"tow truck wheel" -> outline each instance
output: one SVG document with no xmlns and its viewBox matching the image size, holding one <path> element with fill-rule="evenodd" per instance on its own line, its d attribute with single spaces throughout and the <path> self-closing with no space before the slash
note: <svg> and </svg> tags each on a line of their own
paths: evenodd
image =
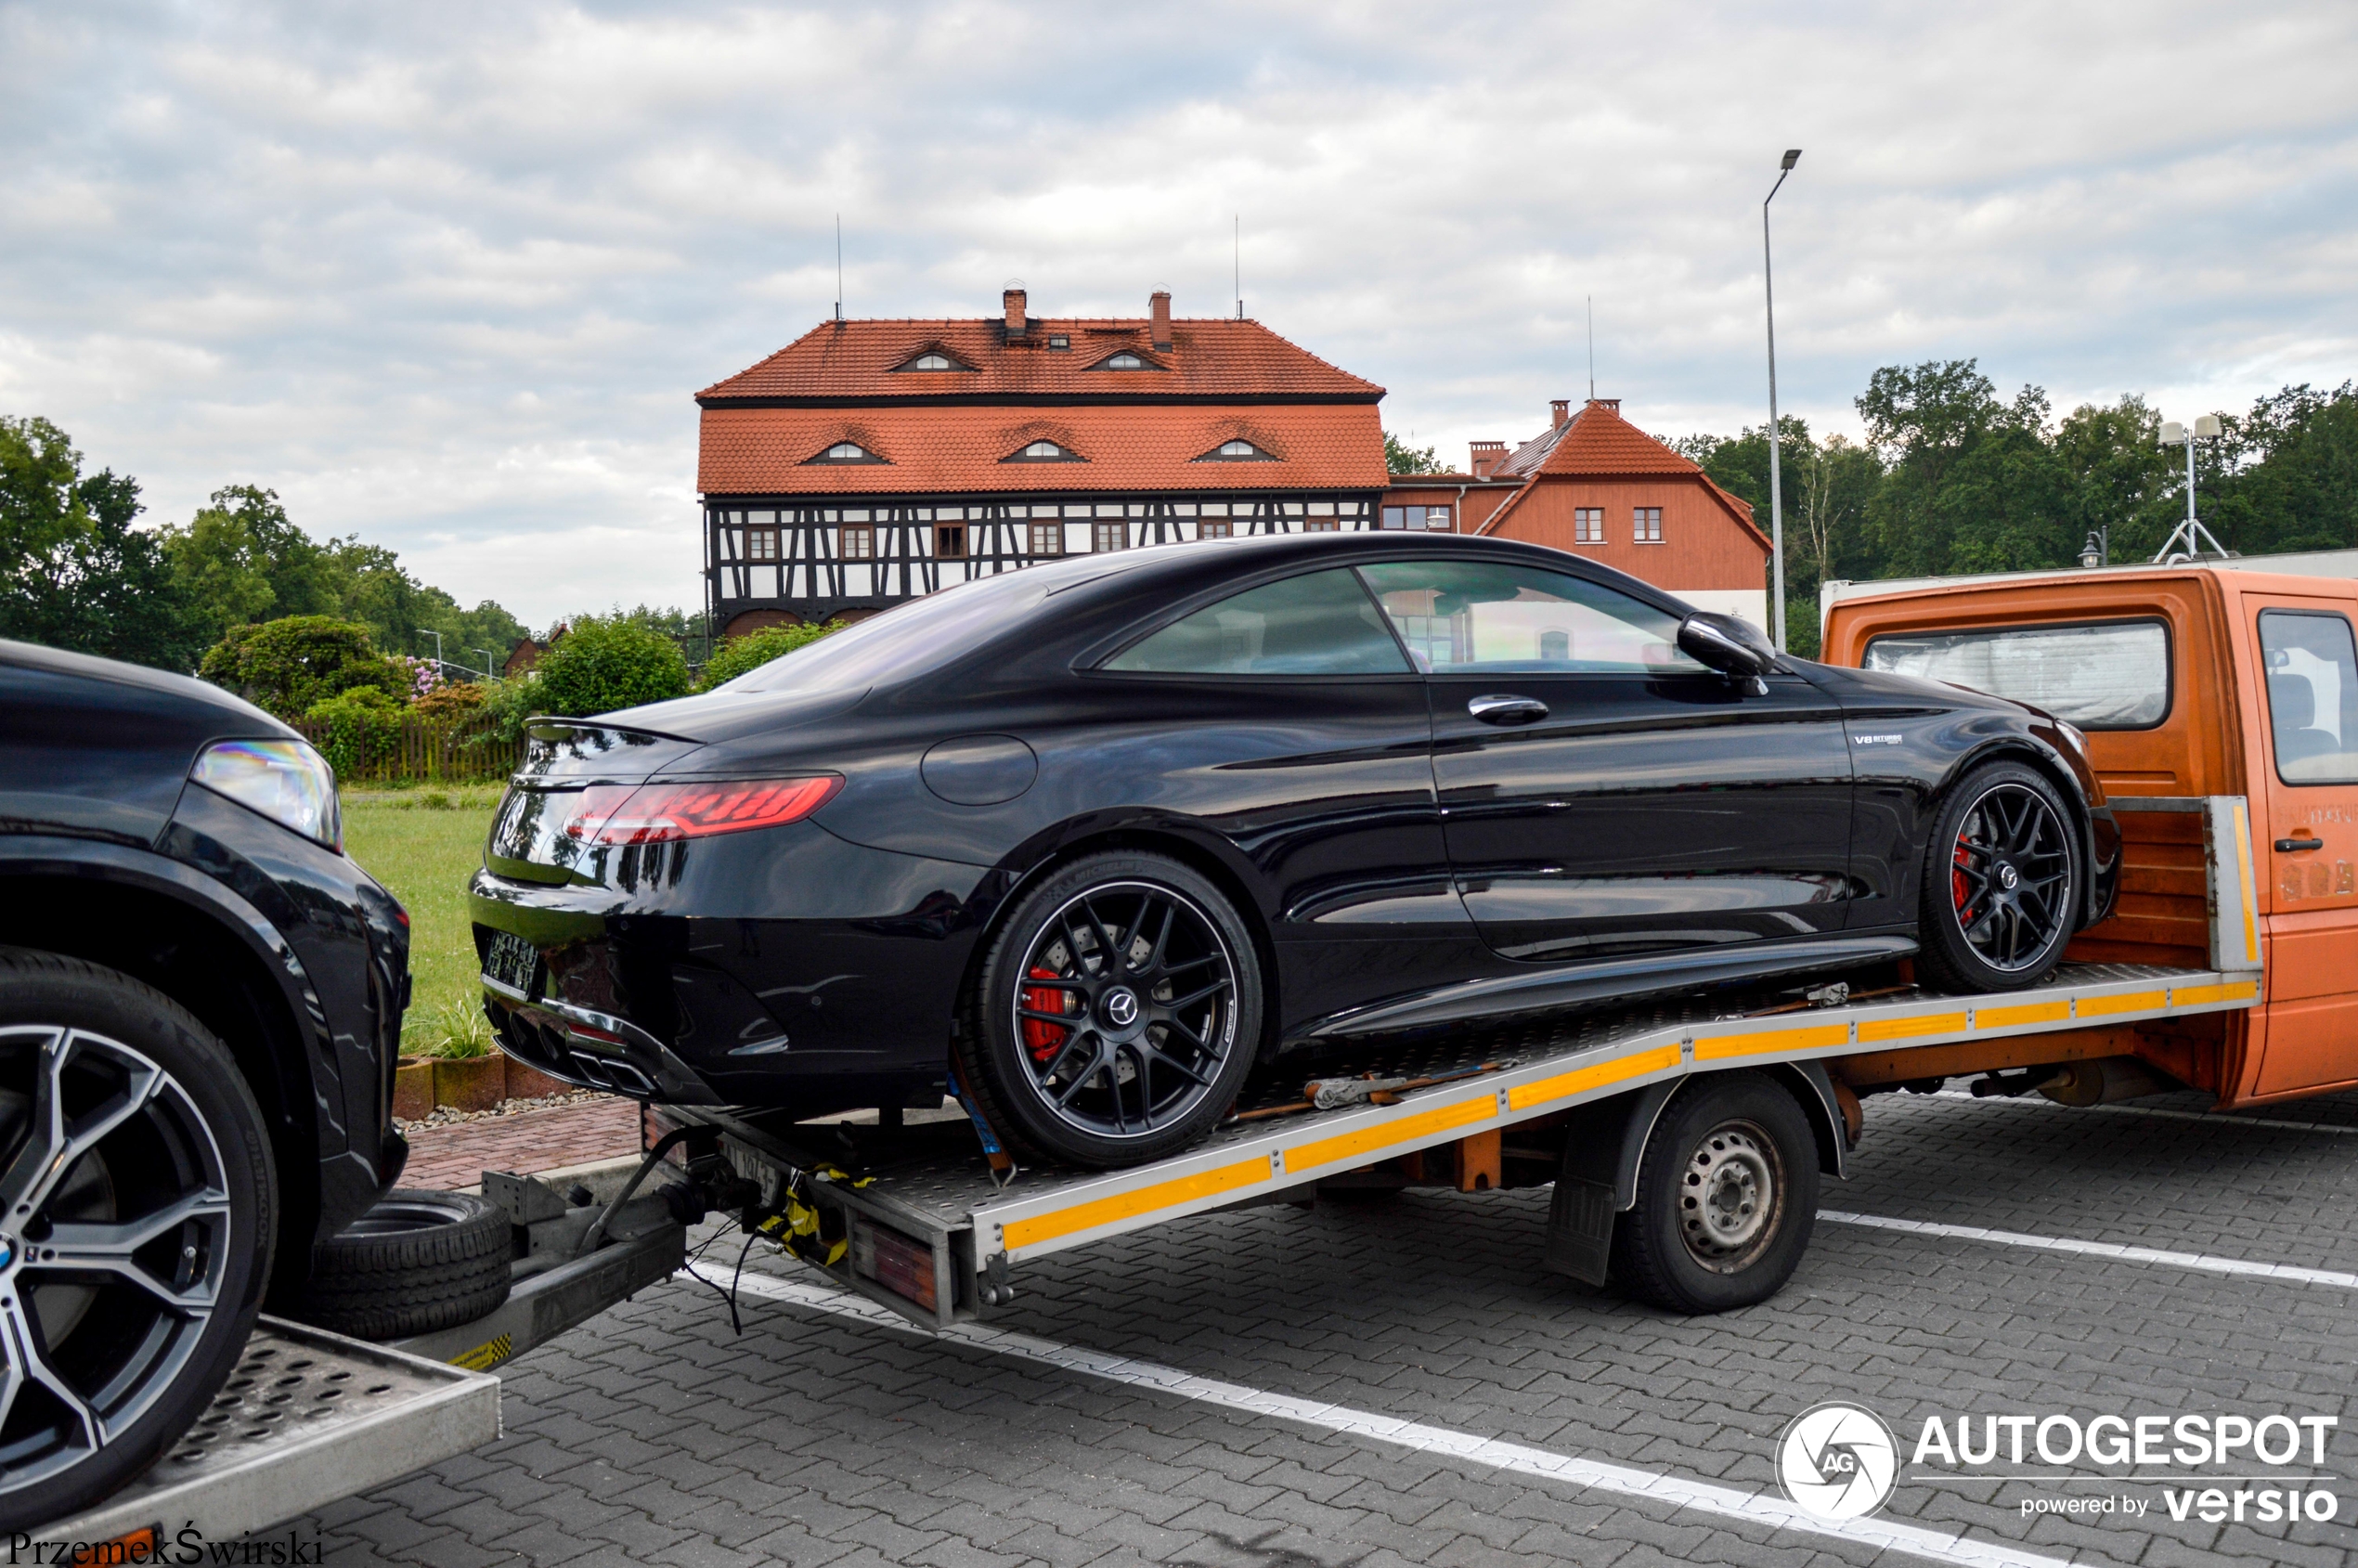
<svg viewBox="0 0 2358 1568">
<path fill-rule="evenodd" d="M 1758 1072 L 1732 1072 L 1698 1079 L 1672 1100 L 1650 1138 L 1639 1166 L 1636 1205 L 1614 1226 L 1613 1274 L 1633 1295 L 1665 1309 L 1691 1315 L 1711 1314 L 1758 1303 L 1775 1294 L 1793 1275 L 1813 1229 L 1819 1191 L 1818 1152 L 1811 1128 L 1802 1109 L 1781 1085 Z"/>
<path fill-rule="evenodd" d="M 1173 1153 L 1200 1139 L 1226 1114 L 1253 1063 L 1262 1030 L 1262 988 L 1256 951 L 1243 922 L 1215 885 L 1177 860 L 1145 852 L 1117 851 L 1086 856 L 1049 876 L 1024 897 L 994 934 L 961 1026 L 958 1051 L 962 1079 L 989 1120 L 1018 1150 L 1095 1169 L 1132 1165 Z"/>
<path fill-rule="evenodd" d="M 270 1267 L 277 1216 L 275 1177 L 262 1114 L 229 1053 L 192 1015 L 149 986 L 92 964 L 19 949 L 0 948 L 0 1533 L 84 1510 L 136 1477 L 190 1426 L 231 1373 L 252 1329 Z"/>
</svg>

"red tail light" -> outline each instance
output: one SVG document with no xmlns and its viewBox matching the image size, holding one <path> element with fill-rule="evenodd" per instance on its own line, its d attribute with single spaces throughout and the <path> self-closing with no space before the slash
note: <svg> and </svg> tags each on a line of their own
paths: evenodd
<svg viewBox="0 0 2358 1568">
<path fill-rule="evenodd" d="M 839 775 L 822 775 L 782 779 L 666 783 L 635 786 L 600 785 L 584 791 L 563 828 L 566 836 L 596 846 L 623 846 L 659 843 L 787 824 L 808 817 L 842 787 Z"/>
</svg>

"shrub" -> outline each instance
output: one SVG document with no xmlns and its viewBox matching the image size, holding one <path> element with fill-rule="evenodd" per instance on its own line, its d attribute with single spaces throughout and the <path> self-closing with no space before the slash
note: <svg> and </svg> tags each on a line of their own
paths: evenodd
<svg viewBox="0 0 2358 1568">
<path fill-rule="evenodd" d="M 395 703 L 410 694 L 410 678 L 406 668 L 374 652 L 367 627 L 324 616 L 304 616 L 234 628 L 205 656 L 200 673 L 202 678 L 242 695 L 282 719 L 304 716 L 317 704 L 355 690 L 375 689 Z"/>
<path fill-rule="evenodd" d="M 688 669 L 682 654 L 670 638 L 644 625 L 626 619 L 584 616 L 540 657 L 536 668 L 543 711 L 564 716 L 589 716 L 682 696 L 689 692 Z"/>
<path fill-rule="evenodd" d="M 525 721 L 534 714 L 551 711 L 537 673 L 527 672 L 520 676 L 498 681 L 485 691 L 473 721 L 479 728 L 478 738 L 514 745 L 523 740 Z"/>
<path fill-rule="evenodd" d="M 738 676 L 801 648 L 840 628 L 834 625 L 822 626 L 796 625 L 768 628 L 733 637 L 721 643 L 701 672 L 697 691 L 706 693 Z"/>
<path fill-rule="evenodd" d="M 418 696 L 410 705 L 411 713 L 425 719 L 454 724 L 465 724 L 479 718 L 485 706 L 486 692 L 482 684 L 473 682 L 456 682 L 436 686 Z"/>
<path fill-rule="evenodd" d="M 358 686 L 313 705 L 302 717 L 326 729 L 316 732 L 320 749 L 342 781 L 356 780 L 393 757 L 398 748 L 405 708 L 382 689 Z"/>
</svg>

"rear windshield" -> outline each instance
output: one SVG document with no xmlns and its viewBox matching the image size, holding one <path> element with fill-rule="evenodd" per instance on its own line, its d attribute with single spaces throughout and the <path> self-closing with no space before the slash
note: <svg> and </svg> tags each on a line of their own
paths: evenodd
<svg viewBox="0 0 2358 1568">
<path fill-rule="evenodd" d="M 931 662 L 955 654 L 1012 624 L 1056 591 L 1105 574 L 1106 563 L 1085 558 L 1041 564 L 965 583 L 905 603 L 749 671 L 715 690 L 738 693 L 782 691 L 817 692 L 863 690 L 889 678 L 902 678 Z"/>
<path fill-rule="evenodd" d="M 1874 638 L 1867 647 L 1862 667 L 1925 678 L 2036 706 L 2083 730 L 2135 730 L 2155 727 L 2167 717 L 2172 701 L 2168 628 L 2159 621 L 2140 620 L 1890 635 Z"/>
</svg>

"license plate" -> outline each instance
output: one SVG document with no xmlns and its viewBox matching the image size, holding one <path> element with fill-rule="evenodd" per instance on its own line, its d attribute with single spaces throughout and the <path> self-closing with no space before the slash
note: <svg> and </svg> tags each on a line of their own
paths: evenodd
<svg viewBox="0 0 2358 1568">
<path fill-rule="evenodd" d="M 484 971 L 486 977 L 528 997 L 534 995 L 539 960 L 538 951 L 524 939 L 512 933 L 499 932 L 492 937 L 486 957 Z"/>
</svg>

